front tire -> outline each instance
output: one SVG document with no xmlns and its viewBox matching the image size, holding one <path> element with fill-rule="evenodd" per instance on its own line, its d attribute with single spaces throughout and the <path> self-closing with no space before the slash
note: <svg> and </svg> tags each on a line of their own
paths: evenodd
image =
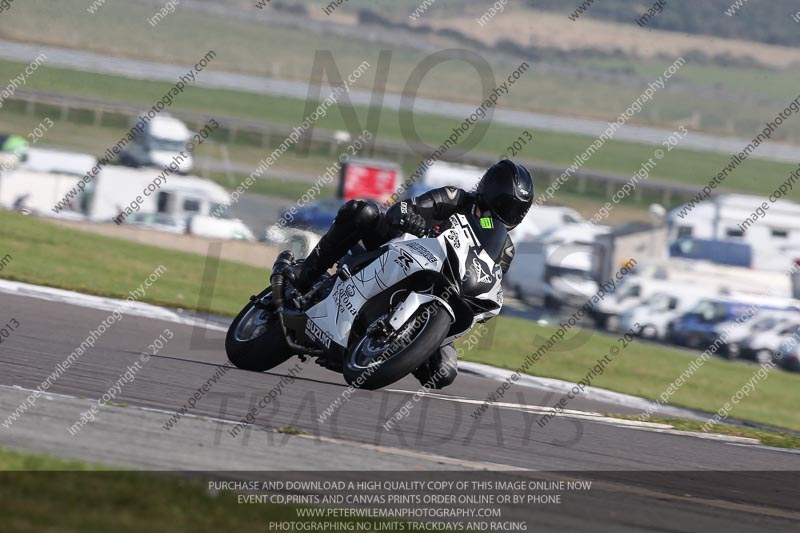
<svg viewBox="0 0 800 533">
<path fill-rule="evenodd" d="M 381 332 L 367 333 L 352 346 L 348 350 L 344 358 L 343 373 L 348 384 L 356 388 L 374 390 L 384 387 L 401 379 L 425 363 L 434 352 L 439 349 L 450 328 L 451 318 L 447 311 L 438 303 L 433 302 L 420 307 L 402 328 L 388 336 Z"/>
<path fill-rule="evenodd" d="M 254 306 L 254 302 L 250 302 L 242 310 L 233 321 L 227 333 L 225 346 L 229 361 L 238 368 L 251 371 L 262 372 L 278 366 L 291 358 L 293 354 L 287 344 L 277 316 L 271 311 Z M 268 286 L 258 297 L 258 300 L 267 295 L 266 302 L 271 302 L 271 290 Z"/>
</svg>

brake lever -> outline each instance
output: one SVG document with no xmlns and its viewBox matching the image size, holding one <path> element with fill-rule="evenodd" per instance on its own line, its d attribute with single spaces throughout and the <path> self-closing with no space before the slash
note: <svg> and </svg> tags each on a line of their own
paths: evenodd
<svg viewBox="0 0 800 533">
<path fill-rule="evenodd" d="M 437 225 L 433 227 L 426 230 L 426 234 L 425 236 L 429 238 L 435 238 L 441 235 L 441 227 Z"/>
</svg>

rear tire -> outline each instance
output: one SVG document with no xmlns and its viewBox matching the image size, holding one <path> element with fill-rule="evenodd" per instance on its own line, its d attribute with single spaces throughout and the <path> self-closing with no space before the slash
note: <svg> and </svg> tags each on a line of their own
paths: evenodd
<svg viewBox="0 0 800 533">
<path fill-rule="evenodd" d="M 344 359 L 343 374 L 348 384 L 356 388 L 374 390 L 384 387 L 401 379 L 425 363 L 435 351 L 440 348 L 450 328 L 451 318 L 447 311 L 439 304 L 435 302 L 422 306 L 399 331 L 387 338 L 381 334 L 373 336 L 366 334 L 348 349 Z M 409 339 L 406 344 L 382 360 L 394 343 L 402 344 L 404 338 Z"/>
<path fill-rule="evenodd" d="M 251 302 L 244 307 L 231 324 L 227 333 L 225 346 L 229 361 L 239 369 L 261 372 L 271 369 L 287 361 L 293 354 L 287 344 L 277 316 L 270 311 L 258 308 Z M 260 300 L 265 294 L 271 293 L 271 289 L 267 288 L 257 296 Z"/>
</svg>

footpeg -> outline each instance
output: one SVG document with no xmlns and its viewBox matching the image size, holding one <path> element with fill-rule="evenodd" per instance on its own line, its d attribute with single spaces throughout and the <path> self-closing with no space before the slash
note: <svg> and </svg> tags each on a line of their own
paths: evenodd
<svg viewBox="0 0 800 533">
<path fill-rule="evenodd" d="M 349 269 L 348 265 L 343 265 L 342 267 L 337 270 L 337 276 L 338 276 L 340 280 L 345 281 L 349 280 L 352 276 L 352 274 Z"/>
</svg>

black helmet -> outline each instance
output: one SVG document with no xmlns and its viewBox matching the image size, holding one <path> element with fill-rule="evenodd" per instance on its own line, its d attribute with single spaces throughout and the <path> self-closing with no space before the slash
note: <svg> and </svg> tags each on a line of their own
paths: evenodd
<svg viewBox="0 0 800 533">
<path fill-rule="evenodd" d="M 534 195 L 534 184 L 531 174 L 525 167 L 506 158 L 490 167 L 481 179 L 476 188 L 477 205 L 483 210 L 488 210 L 510 230 L 517 226 L 524 218 L 532 204 Z"/>
</svg>

